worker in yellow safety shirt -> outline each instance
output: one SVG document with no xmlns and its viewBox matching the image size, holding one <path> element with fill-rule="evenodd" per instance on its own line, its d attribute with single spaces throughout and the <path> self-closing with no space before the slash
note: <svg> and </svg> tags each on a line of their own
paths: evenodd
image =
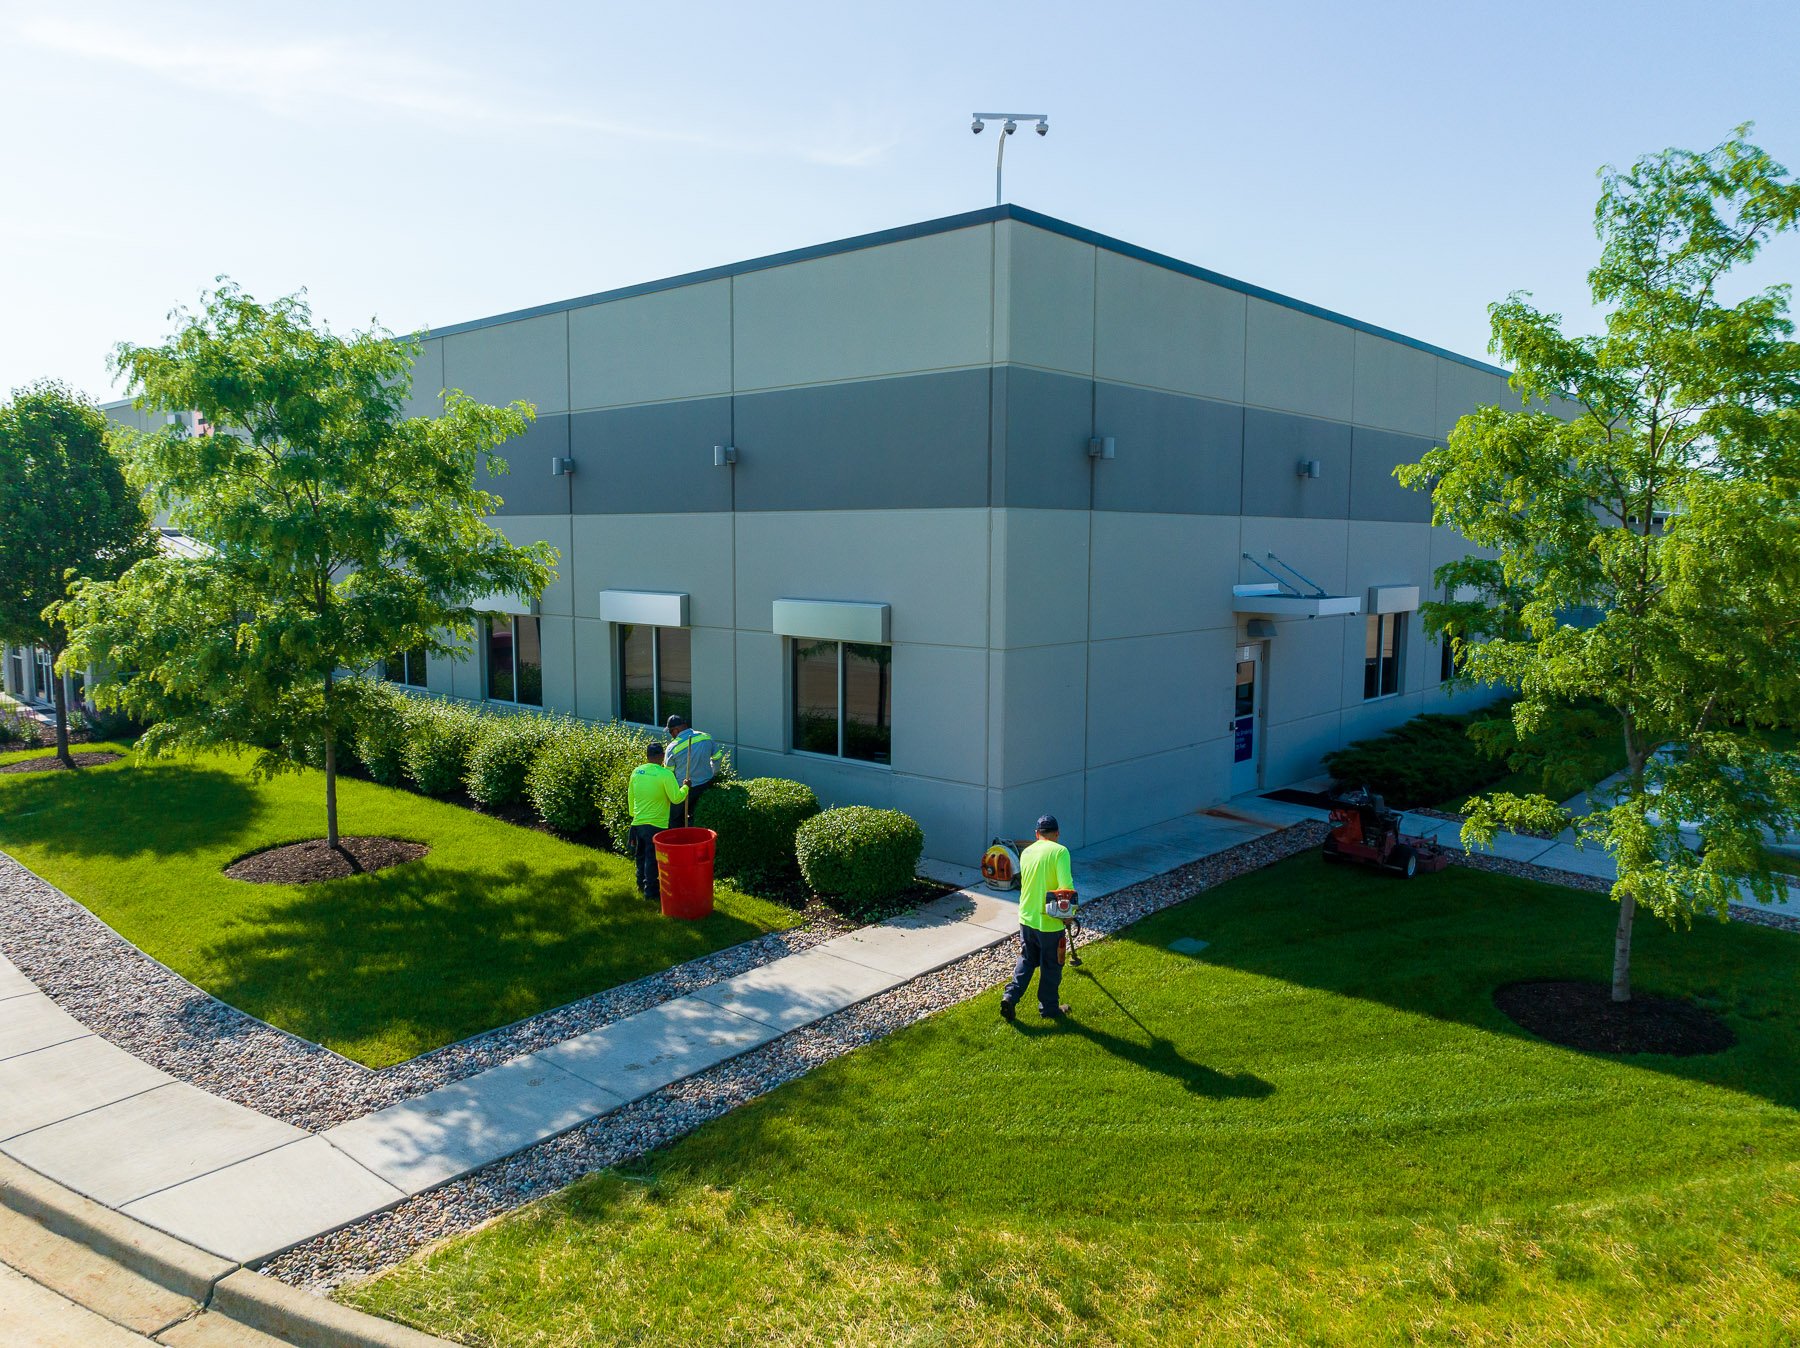
<svg viewBox="0 0 1800 1348">
<path fill-rule="evenodd" d="M 1047 1019 L 1059 1019 L 1072 1009 L 1058 1001 L 1062 967 L 1061 956 L 1064 922 L 1046 914 L 1046 897 L 1053 890 L 1074 890 L 1069 849 L 1059 843 L 1059 823 L 1053 815 L 1040 816 L 1036 825 L 1036 840 L 1020 854 L 1020 956 L 1013 978 L 1003 992 L 1000 1010 L 1004 1020 L 1015 1020 L 1017 1002 L 1028 988 L 1035 970 L 1039 973 L 1038 997 L 1040 1014 Z"/>
<path fill-rule="evenodd" d="M 628 781 L 628 801 L 631 817 L 629 836 L 636 862 L 638 890 L 642 896 L 654 903 L 660 903 L 659 881 L 653 840 L 656 834 L 669 828 L 671 807 L 686 801 L 687 790 L 663 763 L 664 751 L 662 744 L 652 742 L 645 746 L 645 762 L 634 769 Z"/>
</svg>

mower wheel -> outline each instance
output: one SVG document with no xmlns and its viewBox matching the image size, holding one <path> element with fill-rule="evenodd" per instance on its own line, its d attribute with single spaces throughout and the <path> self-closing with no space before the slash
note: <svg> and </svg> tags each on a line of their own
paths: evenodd
<svg viewBox="0 0 1800 1348">
<path fill-rule="evenodd" d="M 1418 858 L 1414 849 L 1404 844 L 1398 844 L 1390 854 L 1388 865 L 1403 878 L 1410 879 L 1418 873 Z"/>
</svg>

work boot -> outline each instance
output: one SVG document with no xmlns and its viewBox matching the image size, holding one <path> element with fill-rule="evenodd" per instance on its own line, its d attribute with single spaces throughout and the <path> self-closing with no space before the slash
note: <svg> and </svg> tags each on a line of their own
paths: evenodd
<svg viewBox="0 0 1800 1348">
<path fill-rule="evenodd" d="M 1000 1006 L 1000 1014 L 1004 1021 L 1012 1022 L 1016 1020 L 1015 1003 L 1002 999 Z"/>
<path fill-rule="evenodd" d="M 1054 1010 L 1044 1010 L 1040 1008 L 1040 1014 L 1044 1019 L 1053 1020 L 1061 1019 L 1072 1013 L 1072 1007 L 1066 1004 L 1059 1004 Z"/>
</svg>

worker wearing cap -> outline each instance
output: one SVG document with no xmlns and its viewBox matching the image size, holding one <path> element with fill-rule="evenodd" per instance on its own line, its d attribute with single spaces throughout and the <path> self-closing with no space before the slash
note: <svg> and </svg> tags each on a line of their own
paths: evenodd
<svg viewBox="0 0 1800 1348">
<path fill-rule="evenodd" d="M 662 745 L 652 742 L 645 746 L 645 762 L 633 769 L 628 782 L 628 801 L 631 817 L 629 834 L 637 870 L 637 887 L 641 895 L 653 902 L 661 901 L 653 837 L 670 827 L 671 806 L 682 804 L 688 796 L 687 790 L 663 763 L 664 750 Z"/>
<path fill-rule="evenodd" d="M 665 764 L 689 790 L 684 806 L 682 824 L 694 827 L 699 798 L 714 779 L 713 740 L 710 735 L 693 729 L 685 718 L 678 714 L 669 716 L 666 725 L 670 740 L 665 752 Z"/>
<path fill-rule="evenodd" d="M 1015 1019 L 1017 1002 L 1027 990 L 1035 970 L 1039 972 L 1038 996 L 1040 1015 L 1052 1020 L 1067 1014 L 1071 1008 L 1058 1002 L 1064 922 L 1046 914 L 1046 899 L 1049 891 L 1074 889 L 1069 850 L 1058 842 L 1059 826 L 1055 816 L 1045 815 L 1036 821 L 1036 840 L 1020 854 L 1020 956 L 1013 978 L 1002 993 L 1001 1016 L 1009 1021 Z"/>
</svg>

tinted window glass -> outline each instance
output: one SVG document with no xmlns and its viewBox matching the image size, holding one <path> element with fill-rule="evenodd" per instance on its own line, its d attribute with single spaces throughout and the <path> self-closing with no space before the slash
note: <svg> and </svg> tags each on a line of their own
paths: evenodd
<svg viewBox="0 0 1800 1348">
<path fill-rule="evenodd" d="M 793 644 L 793 743 L 796 750 L 835 755 L 839 752 L 838 731 L 838 645 L 834 642 L 810 642 L 796 639 Z"/>
<path fill-rule="evenodd" d="M 621 624 L 619 628 L 620 676 L 620 715 L 624 720 L 641 724 L 653 724 L 656 720 L 653 677 L 653 647 L 655 628 L 635 624 Z"/>
<path fill-rule="evenodd" d="M 514 701 L 514 644 L 512 619 L 504 615 L 491 615 L 487 621 L 488 698 L 496 700 Z"/>
<path fill-rule="evenodd" d="M 692 701 L 691 634 L 687 628 L 657 628 L 656 632 L 658 664 L 656 723 L 663 724 L 670 715 L 679 715 L 691 721 L 693 708 Z"/>
<path fill-rule="evenodd" d="M 884 764 L 890 761 L 891 717 L 891 648 L 887 646 L 848 644 L 844 646 L 844 753 L 846 757 Z"/>
<path fill-rule="evenodd" d="M 516 633 L 517 701 L 523 705 L 541 706 L 543 702 L 540 633 L 540 620 L 535 617 L 519 617 L 514 620 Z"/>
</svg>

